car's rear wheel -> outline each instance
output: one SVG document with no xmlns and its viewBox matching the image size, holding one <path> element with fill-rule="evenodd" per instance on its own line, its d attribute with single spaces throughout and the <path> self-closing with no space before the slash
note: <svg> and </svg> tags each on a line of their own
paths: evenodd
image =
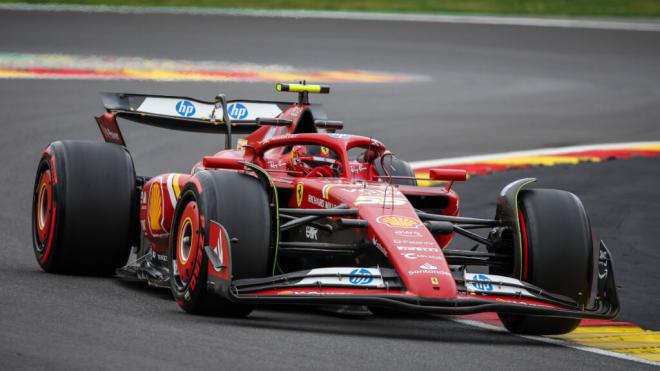
<svg viewBox="0 0 660 371">
<path fill-rule="evenodd" d="M 248 315 L 254 308 L 249 305 L 236 303 L 215 294 L 208 290 L 207 283 L 210 266 L 204 247 L 210 241 L 211 221 L 221 224 L 231 238 L 231 273 L 233 278 L 259 278 L 268 276 L 272 266 L 272 237 L 270 204 L 267 193 L 257 179 L 248 175 L 227 171 L 199 171 L 183 189 L 175 211 L 169 251 L 169 265 L 171 273 L 170 285 L 173 295 L 178 304 L 187 312 L 194 314 L 206 314 L 237 317 Z"/>
<path fill-rule="evenodd" d="M 114 144 L 86 141 L 57 141 L 46 148 L 38 165 L 33 195 L 32 216 L 33 248 L 38 262 L 44 271 L 56 273 L 69 273 L 103 275 L 112 275 L 115 269 L 125 264 L 137 231 L 137 202 L 136 179 L 131 156 L 125 148 Z"/>
<path fill-rule="evenodd" d="M 579 198 L 570 192 L 550 189 L 522 190 L 519 196 L 519 216 L 522 242 L 518 260 L 514 264 L 514 275 L 547 291 L 569 297 L 580 305 L 584 305 L 588 302 L 591 289 L 594 250 L 590 223 L 585 210 Z M 579 325 L 580 320 L 572 318 L 561 318 L 506 314 L 501 313 L 500 318 L 507 329 L 515 333 L 540 335 L 563 334 L 571 331 Z"/>
</svg>

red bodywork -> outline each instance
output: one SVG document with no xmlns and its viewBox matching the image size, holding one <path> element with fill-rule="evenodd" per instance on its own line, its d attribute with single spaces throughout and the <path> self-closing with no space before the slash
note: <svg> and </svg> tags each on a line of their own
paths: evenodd
<svg viewBox="0 0 660 371">
<path fill-rule="evenodd" d="M 355 231 L 364 234 L 369 241 L 374 241 L 398 272 L 407 290 L 405 294 L 433 298 L 457 297 L 456 285 L 441 250 L 451 242 L 452 234 L 434 237 L 422 223 L 406 196 L 415 195 L 444 198 L 446 205 L 442 214 L 458 215 L 458 197 L 452 190 L 441 187 L 393 186 L 379 176 L 373 162 L 363 163 L 348 158 L 348 152 L 354 148 L 368 148 L 380 155 L 389 152 L 381 142 L 367 137 L 352 135 L 328 133 L 315 133 L 293 134 L 307 106 L 293 104 L 278 117 L 293 121 L 291 126 L 263 126 L 239 141 L 238 149 L 221 151 L 195 164 L 191 173 L 205 169 L 225 169 L 230 172 L 242 167 L 238 162 L 251 162 L 268 171 L 278 188 L 288 188 L 294 191 L 292 199 L 279 201 L 293 208 L 330 208 L 343 204 L 359 210 L 357 218 L 370 221 L 368 229 Z M 157 254 L 166 254 L 172 219 L 180 191 L 192 175 L 167 173 L 153 177 L 144 185 L 141 197 L 140 219 L 143 230 L 153 249 Z M 285 171 L 289 154 L 281 153 L 286 146 L 300 143 L 315 144 L 329 148 L 337 154 L 343 166 L 340 177 L 334 178 L 294 176 Z M 364 289 L 342 289 L 338 291 L 349 293 L 364 292 Z M 380 291 L 369 290 L 375 294 Z"/>
</svg>

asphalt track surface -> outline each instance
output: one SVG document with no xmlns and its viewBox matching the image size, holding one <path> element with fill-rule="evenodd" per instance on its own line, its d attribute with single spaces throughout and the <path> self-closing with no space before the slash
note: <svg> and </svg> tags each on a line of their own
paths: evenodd
<svg viewBox="0 0 660 371">
<path fill-rule="evenodd" d="M 333 87 L 333 95 L 322 97 L 331 118 L 344 120 L 351 133 L 372 135 L 384 141 L 403 158 L 414 160 L 563 145 L 660 139 L 660 33 L 470 25 L 210 16 L 81 14 L 83 13 L 0 12 L 0 51 L 111 55 L 286 64 L 300 67 L 345 68 L 421 74 L 431 79 L 424 82 L 384 85 L 341 84 Z M 91 115 L 101 112 L 97 91 L 126 91 L 211 97 L 218 92 L 259 99 L 273 99 L 272 84 L 232 84 L 22 80 L 0 80 L 0 195 L 0 358 L 3 368 L 85 369 L 90 368 L 166 369 L 224 367 L 239 369 L 496 369 L 643 369 L 649 366 L 537 342 L 502 333 L 460 325 L 445 318 L 392 318 L 342 319 L 307 310 L 291 311 L 258 310 L 246 320 L 199 317 L 184 314 L 164 291 L 110 279 L 51 275 L 41 272 L 32 254 L 30 236 L 30 205 L 35 165 L 44 146 L 54 139 L 101 139 Z M 539 185 L 565 188 L 582 196 L 598 237 L 606 240 L 613 251 L 623 305 L 622 319 L 659 330 L 660 278 L 657 272 L 660 235 L 660 159 L 638 159 L 587 165 L 521 170 L 474 178 L 460 187 L 464 215 L 491 216 L 498 189 L 512 179 L 535 175 L 544 181 Z M 170 132 L 125 124 L 126 138 L 140 174 L 187 170 L 200 156 L 215 151 L 223 138 Z"/>
</svg>

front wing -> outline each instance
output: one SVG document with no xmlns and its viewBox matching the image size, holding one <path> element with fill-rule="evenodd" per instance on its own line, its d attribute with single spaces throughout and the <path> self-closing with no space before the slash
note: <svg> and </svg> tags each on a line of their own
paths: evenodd
<svg viewBox="0 0 660 371">
<path fill-rule="evenodd" d="M 572 299 L 561 295 L 547 292 L 531 284 L 507 277 L 465 272 L 459 269 L 452 271 L 458 290 L 457 296 L 450 298 L 434 298 L 420 297 L 406 291 L 396 273 L 393 269 L 344 267 L 315 269 L 258 279 L 226 280 L 230 275 L 231 259 L 229 251 L 222 251 L 225 264 L 216 267 L 215 271 L 222 271 L 220 275 L 209 275 L 209 289 L 231 301 L 249 304 L 352 305 L 375 306 L 410 312 L 452 315 L 462 315 L 486 312 L 591 319 L 614 319 L 621 310 L 616 289 L 611 254 L 601 241 L 598 266 L 594 273 L 594 283 L 589 304 L 581 307 Z M 205 249 L 211 263 L 219 261 L 211 249 Z"/>
</svg>

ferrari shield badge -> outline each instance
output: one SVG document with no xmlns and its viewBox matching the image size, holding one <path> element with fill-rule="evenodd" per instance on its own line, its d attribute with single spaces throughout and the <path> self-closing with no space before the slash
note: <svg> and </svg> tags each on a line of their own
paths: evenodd
<svg viewBox="0 0 660 371">
<path fill-rule="evenodd" d="M 296 187 L 296 196 L 297 206 L 300 207 L 302 203 L 304 191 L 304 186 L 302 183 L 298 183 Z"/>
</svg>

